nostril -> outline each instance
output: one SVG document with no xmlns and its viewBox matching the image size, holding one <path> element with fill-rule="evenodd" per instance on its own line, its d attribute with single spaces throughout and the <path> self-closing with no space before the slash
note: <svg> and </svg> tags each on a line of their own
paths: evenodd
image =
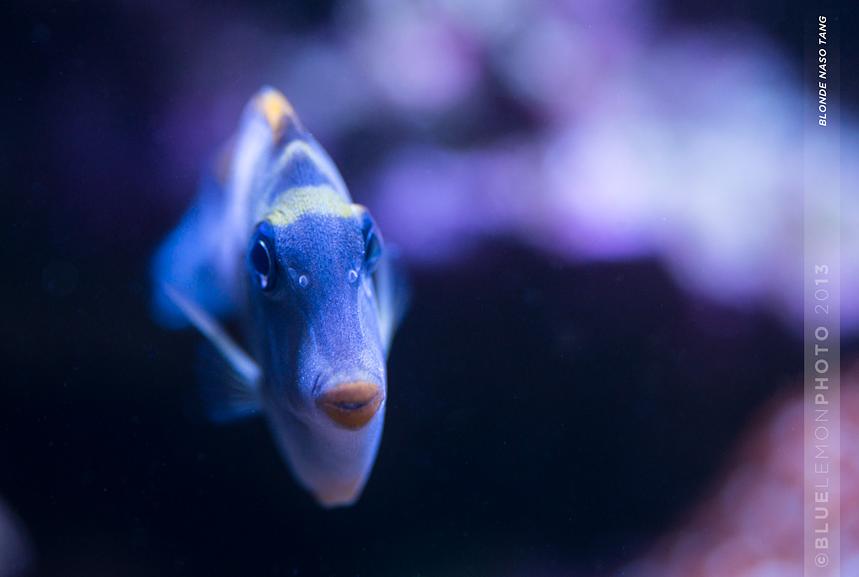
<svg viewBox="0 0 859 577">
<path fill-rule="evenodd" d="M 356 381 L 341 384 L 327 391 L 318 397 L 317 404 L 329 418 L 341 427 L 352 430 L 360 429 L 368 423 L 377 412 L 381 405 L 383 398 L 381 387 L 376 384 L 364 381 Z"/>
</svg>

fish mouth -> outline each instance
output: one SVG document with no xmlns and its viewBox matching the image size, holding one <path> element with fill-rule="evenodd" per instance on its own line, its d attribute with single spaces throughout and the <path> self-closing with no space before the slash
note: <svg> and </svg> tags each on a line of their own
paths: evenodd
<svg viewBox="0 0 859 577">
<path fill-rule="evenodd" d="M 366 381 L 356 381 L 339 384 L 317 397 L 316 405 L 337 425 L 347 430 L 357 430 L 366 426 L 379 410 L 383 400 L 382 388 L 377 384 Z"/>
</svg>

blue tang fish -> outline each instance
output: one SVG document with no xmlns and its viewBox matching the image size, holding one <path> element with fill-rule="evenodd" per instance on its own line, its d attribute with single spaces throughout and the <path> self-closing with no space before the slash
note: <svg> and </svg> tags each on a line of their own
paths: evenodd
<svg viewBox="0 0 859 577">
<path fill-rule="evenodd" d="M 153 263 L 155 316 L 169 327 L 195 326 L 207 338 L 209 354 L 201 356 L 204 398 L 215 421 L 228 421 L 260 413 L 266 417 L 278 445 L 295 478 L 324 506 L 350 505 L 358 499 L 370 473 L 381 438 L 387 394 L 385 359 L 405 304 L 403 285 L 384 246 L 381 234 L 366 208 L 354 203 L 333 161 L 302 125 L 288 101 L 275 89 L 263 88 L 246 106 L 239 128 L 219 166 L 204 175 L 196 201 L 156 253 Z M 234 320 L 242 338 L 234 338 L 224 324 Z"/>
</svg>

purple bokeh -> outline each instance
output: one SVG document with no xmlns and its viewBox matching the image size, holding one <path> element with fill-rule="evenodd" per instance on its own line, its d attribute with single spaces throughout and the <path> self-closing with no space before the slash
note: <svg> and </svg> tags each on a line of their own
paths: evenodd
<svg viewBox="0 0 859 577">
<path fill-rule="evenodd" d="M 387 237 L 414 266 L 453 267 L 494 239 L 507 238 L 573 262 L 659 257 L 680 285 L 695 294 L 743 307 L 760 307 L 780 314 L 791 326 L 801 326 L 802 148 L 798 73 L 766 38 L 749 28 L 690 30 L 667 26 L 647 4 L 631 0 L 579 3 L 556 1 L 456 2 L 452 1 L 387 3 L 367 0 L 339 5 L 329 23 L 297 31 L 287 22 L 257 22 L 247 13 L 222 7 L 205 17 L 197 13 L 192 27 L 181 27 L 183 4 L 167 7 L 129 2 L 128 9 L 160 24 L 175 55 L 163 71 L 169 104 L 153 120 L 153 150 L 163 170 L 151 178 L 153 195 L 138 203 L 177 214 L 193 194 L 194 175 L 232 131 L 245 99 L 264 83 L 280 87 L 341 167 L 356 196 L 375 212 Z M 114 183 L 114 173 L 133 174 L 133 152 L 123 149 L 129 127 L 104 122 L 105 110 L 88 110 L 83 100 L 79 120 L 98 126 L 102 139 L 72 149 L 72 178 L 97 173 Z M 859 258 L 859 200 L 848 183 L 856 181 L 856 169 L 848 164 L 843 175 L 843 319 L 845 332 L 859 329 Z M 842 125 L 842 159 L 857 156 L 857 122 L 847 113 Z M 112 214 L 111 222 L 92 222 L 95 233 L 123 234 L 113 212 L 82 209 L 81 214 Z M 61 119 L 55 124 L 58 151 L 82 128 Z M 69 199 L 69 207 L 90 207 L 104 199 Z M 106 164 L 107 171 L 92 171 L 93 163 Z"/>
</svg>

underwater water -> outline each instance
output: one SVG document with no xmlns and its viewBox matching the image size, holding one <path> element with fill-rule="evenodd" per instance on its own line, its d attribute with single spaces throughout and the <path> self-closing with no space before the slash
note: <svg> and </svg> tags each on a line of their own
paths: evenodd
<svg viewBox="0 0 859 577">
<path fill-rule="evenodd" d="M 5 8 L 9 63 L 0 164 L 5 181 L 2 363 L 7 373 L 0 394 L 0 575 L 270 575 L 419 576 L 800 575 L 801 535 L 766 531 L 801 522 L 801 484 L 783 476 L 778 455 L 802 456 L 794 436 L 802 375 L 801 286 L 792 283 L 801 252 L 795 165 L 802 151 L 795 111 L 803 31 L 799 3 L 782 7 L 639 2 L 409 2 L 390 10 L 381 3 L 152 3 L 131 0 L 115 3 L 13 3 Z M 323 509 L 295 482 L 263 419 L 218 426 L 207 418 L 199 397 L 197 358 L 202 338 L 193 331 L 169 331 L 151 318 L 150 259 L 192 201 L 201 172 L 236 129 L 245 101 L 267 83 L 282 90 L 340 169 L 356 201 L 368 205 L 388 243 L 400 251 L 411 288 L 410 305 L 389 352 L 384 435 L 364 493 L 351 508 Z M 856 239 L 859 199 L 852 188 L 844 196 L 844 315 L 845 431 L 855 432 L 859 311 Z M 844 572 L 859 571 L 856 437 L 844 432 Z M 859 148 L 854 117 L 844 114 L 842 153 L 847 158 Z M 660 70 L 671 68 L 691 96 L 674 96 Z M 761 504 L 733 526 L 732 500 Z M 841 97 L 847 109 L 856 104 L 857 84 L 845 78 Z M 856 47 L 843 39 L 843 61 L 848 62 Z M 759 539 L 748 554 L 745 530 Z"/>
</svg>

